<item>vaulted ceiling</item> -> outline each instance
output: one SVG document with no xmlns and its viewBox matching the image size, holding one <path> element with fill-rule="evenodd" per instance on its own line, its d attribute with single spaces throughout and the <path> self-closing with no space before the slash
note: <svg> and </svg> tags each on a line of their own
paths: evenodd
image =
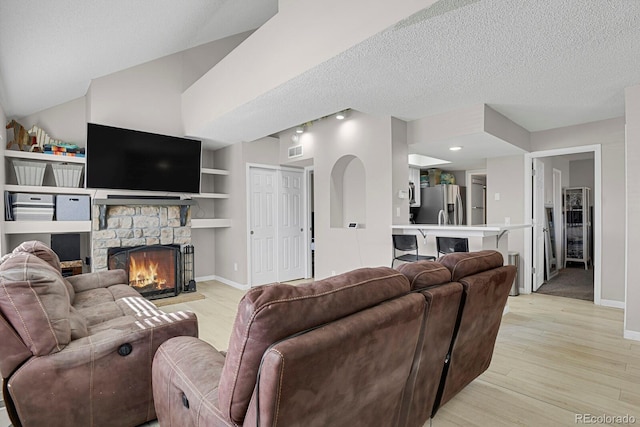
<svg viewBox="0 0 640 427">
<path fill-rule="evenodd" d="M 531 132 L 610 118 L 624 115 L 624 88 L 640 83 L 640 1 L 620 0 L 538 0 L 534 1 L 480 0 L 441 0 L 267 91 L 260 92 L 232 110 L 211 119 L 202 137 L 224 144 L 263 137 L 347 107 L 372 114 L 393 116 L 409 121 L 471 105 L 486 104 Z M 0 4 L 0 100 L 8 116 L 21 116 L 82 96 L 91 79 L 197 45 L 261 26 L 278 12 L 276 0 L 190 0 L 186 3 L 168 0 L 106 1 L 58 0 L 3 0 Z M 273 46 L 274 57 L 279 46 Z"/>
</svg>

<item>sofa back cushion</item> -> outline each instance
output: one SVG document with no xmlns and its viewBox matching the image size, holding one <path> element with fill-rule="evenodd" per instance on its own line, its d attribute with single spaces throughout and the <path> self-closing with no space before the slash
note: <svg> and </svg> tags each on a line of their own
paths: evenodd
<svg viewBox="0 0 640 427">
<path fill-rule="evenodd" d="M 397 270 L 404 274 L 409 280 L 412 290 L 421 289 L 436 285 L 439 285 L 447 283 L 451 281 L 451 273 L 448 268 L 437 262 L 433 261 L 419 261 L 417 262 L 405 263 L 399 266 Z"/>
<path fill-rule="evenodd" d="M 399 426 L 398 420 L 405 395 L 404 391 L 407 379 L 411 375 L 414 357 L 421 335 L 427 302 L 420 294 L 410 293 L 334 321 L 325 326 L 280 342 L 265 353 L 260 375 L 260 382 L 256 389 L 243 425 L 248 426 Z M 423 425 L 417 423 L 405 425 Z"/>
<path fill-rule="evenodd" d="M 61 272 L 61 266 L 59 258 L 57 254 L 50 248 L 41 241 L 34 240 L 32 241 L 27 241 L 22 243 L 17 247 L 13 251 L 13 253 L 18 253 L 23 252 L 32 254 L 36 256 L 47 263 L 52 267 L 59 272 Z"/>
<path fill-rule="evenodd" d="M 4 261 L 0 267 L 0 310 L 5 319 L 10 323 L 32 354 L 37 356 L 46 355 L 62 350 L 70 341 L 71 334 L 69 319 L 69 296 L 59 271 L 35 255 L 25 252 L 15 254 Z"/>
<path fill-rule="evenodd" d="M 495 268 L 503 266 L 503 258 L 500 252 L 492 250 L 484 250 L 475 252 L 457 252 L 445 255 L 438 260 L 439 263 L 447 267 L 451 272 L 451 281 L 459 281 L 463 278 L 472 275 Z"/>
<path fill-rule="evenodd" d="M 255 386 L 258 371 L 263 354 L 273 344 L 294 334 L 344 317 L 387 300 L 407 293 L 410 288 L 407 278 L 397 271 L 386 267 L 360 269 L 306 285 L 296 286 L 277 284 L 257 287 L 247 292 L 239 304 L 237 315 L 233 329 L 226 358 L 219 385 L 219 402 L 222 413 L 235 423 L 242 424 Z"/>
</svg>

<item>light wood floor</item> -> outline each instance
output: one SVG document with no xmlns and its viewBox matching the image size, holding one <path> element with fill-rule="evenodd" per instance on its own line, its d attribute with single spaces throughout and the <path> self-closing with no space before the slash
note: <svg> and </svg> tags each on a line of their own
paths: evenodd
<svg viewBox="0 0 640 427">
<path fill-rule="evenodd" d="M 622 339 L 623 313 L 620 309 L 600 307 L 586 301 L 545 295 L 522 295 L 509 298 L 509 313 L 504 315 L 491 367 L 439 411 L 431 422 L 434 427 L 457 426 L 565 426 L 576 425 L 576 414 L 589 414 L 593 416 L 633 416 L 640 425 L 640 342 Z M 207 299 L 163 307 L 164 311 L 193 310 L 199 318 L 200 337 L 219 349 L 226 349 L 235 317 L 236 308 L 243 292 L 217 282 L 198 283 L 198 289 Z"/>
</svg>

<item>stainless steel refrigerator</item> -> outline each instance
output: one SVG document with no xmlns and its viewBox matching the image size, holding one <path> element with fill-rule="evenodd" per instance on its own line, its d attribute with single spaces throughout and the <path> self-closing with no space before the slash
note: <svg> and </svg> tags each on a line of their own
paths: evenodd
<svg viewBox="0 0 640 427">
<path fill-rule="evenodd" d="M 414 222 L 421 224 L 437 224 L 460 225 L 466 224 L 464 216 L 464 206 L 463 202 L 465 195 L 465 188 L 458 185 L 448 184 L 442 184 L 432 187 L 421 188 L 421 205 Z"/>
</svg>

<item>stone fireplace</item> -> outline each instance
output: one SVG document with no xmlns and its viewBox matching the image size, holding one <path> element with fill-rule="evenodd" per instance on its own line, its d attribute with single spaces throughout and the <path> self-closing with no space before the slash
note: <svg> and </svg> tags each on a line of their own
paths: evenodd
<svg viewBox="0 0 640 427">
<path fill-rule="evenodd" d="M 191 220 L 190 207 L 181 200 L 131 200 L 118 204 L 114 199 L 95 200 L 92 215 L 92 271 L 99 271 L 111 268 L 125 268 L 129 271 L 130 285 L 149 291 L 154 295 L 165 296 L 169 291 L 161 290 L 169 286 L 166 278 L 158 276 L 158 267 L 163 270 L 162 275 L 174 276 L 171 280 L 174 289 L 178 286 L 177 292 L 171 291 L 174 295 L 179 292 L 182 285 L 182 263 L 180 255 L 180 246 L 191 244 Z M 145 272 L 138 271 L 132 276 L 131 266 L 143 268 L 140 264 L 147 263 Z M 167 272 L 167 262 L 172 262 L 176 265 Z M 141 277 L 148 273 L 148 278 Z M 171 253 L 175 255 L 165 255 Z"/>
</svg>

